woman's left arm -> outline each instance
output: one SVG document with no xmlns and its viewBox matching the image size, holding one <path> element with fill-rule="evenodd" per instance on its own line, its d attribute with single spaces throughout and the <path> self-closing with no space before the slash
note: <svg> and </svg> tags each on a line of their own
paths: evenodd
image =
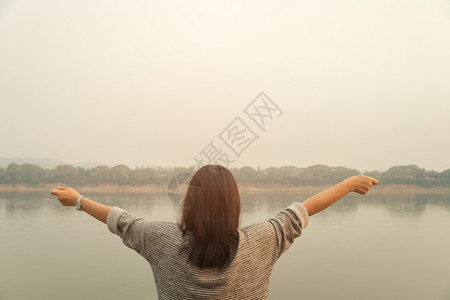
<svg viewBox="0 0 450 300">
<path fill-rule="evenodd" d="M 106 224 L 107 217 L 111 208 L 112 207 L 102 204 L 98 203 L 85 197 L 81 198 L 81 209 L 90 215 L 94 217 L 100 221 Z M 57 189 L 52 190 L 50 194 L 57 196 L 58 200 L 60 201 L 62 205 L 67 206 L 75 206 L 76 200 L 82 195 L 75 190 L 69 187 L 59 187 L 58 185 Z"/>
</svg>

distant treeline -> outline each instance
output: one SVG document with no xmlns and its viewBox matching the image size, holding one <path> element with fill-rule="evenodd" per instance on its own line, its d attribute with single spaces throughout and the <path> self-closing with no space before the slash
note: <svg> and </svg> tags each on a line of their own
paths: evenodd
<svg viewBox="0 0 450 300">
<path fill-rule="evenodd" d="M 192 167 L 164 168 L 158 167 L 154 168 L 144 167 L 132 169 L 124 165 L 118 165 L 113 167 L 103 166 L 98 166 L 90 169 L 68 165 L 61 165 L 51 169 L 45 169 L 38 165 L 32 164 L 21 164 L 11 163 L 5 168 L 0 168 L 0 184 L 23 184 L 32 185 L 52 183 L 63 183 L 69 185 L 104 184 L 127 185 L 166 185 L 174 175 L 184 173 L 192 174 L 196 171 Z M 293 186 L 334 184 L 350 176 L 361 174 L 358 170 L 341 167 L 329 167 L 325 165 L 316 165 L 304 168 L 300 168 L 292 166 L 266 168 L 261 170 L 250 167 L 229 168 L 239 183 L 259 186 L 264 185 L 280 185 Z M 395 166 L 384 172 L 366 172 L 363 174 L 378 178 L 382 184 L 403 184 L 427 187 L 450 186 L 450 168 L 442 172 L 428 171 L 415 165 Z"/>
</svg>

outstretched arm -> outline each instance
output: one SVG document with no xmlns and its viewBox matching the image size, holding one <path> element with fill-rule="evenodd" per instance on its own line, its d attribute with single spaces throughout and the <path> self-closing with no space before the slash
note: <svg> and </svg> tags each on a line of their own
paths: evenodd
<svg viewBox="0 0 450 300">
<path fill-rule="evenodd" d="M 81 199 L 81 206 L 82 210 L 104 223 L 106 223 L 107 217 L 111 207 L 109 206 L 98 203 L 85 197 Z M 58 185 L 57 189 L 52 190 L 50 194 L 57 196 L 62 205 L 67 206 L 74 206 L 76 201 L 81 195 L 75 190 L 71 188 L 67 187 L 59 187 Z"/>
<path fill-rule="evenodd" d="M 145 248 L 144 245 L 144 232 L 146 228 L 146 223 L 144 219 L 130 216 L 127 212 L 117 207 L 113 208 L 109 206 L 101 204 L 84 197 L 81 200 L 81 209 L 98 220 L 108 225 L 109 230 L 113 233 L 121 237 L 125 245 L 133 249 L 142 255 L 144 255 Z M 50 194 L 57 196 L 62 205 L 67 206 L 75 206 L 76 201 L 81 195 L 75 190 L 69 187 L 59 187 L 58 185 L 57 189 L 52 190 Z M 107 223 L 108 214 L 109 216 L 108 223 Z"/>
<path fill-rule="evenodd" d="M 308 212 L 309 216 L 317 213 L 325 209 L 350 192 L 355 192 L 361 194 L 365 194 L 369 191 L 373 184 L 378 184 L 378 180 L 368 176 L 359 175 L 348 178 L 334 186 L 315 195 L 309 198 L 302 203 Z"/>
</svg>

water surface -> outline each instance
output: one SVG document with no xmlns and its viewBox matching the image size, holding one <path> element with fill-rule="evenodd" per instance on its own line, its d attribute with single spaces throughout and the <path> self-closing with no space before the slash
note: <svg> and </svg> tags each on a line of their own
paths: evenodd
<svg viewBox="0 0 450 300">
<path fill-rule="evenodd" d="M 450 194 L 385 195 L 374 192 L 365 196 L 350 194 L 326 210 L 311 217 L 309 225 L 291 247 L 277 262 L 271 277 L 270 299 L 450 299 Z M 119 238 L 109 232 L 106 226 L 86 214 L 67 207 L 62 207 L 56 199 L 45 193 L 12 193 L 0 193 L 0 299 L 156 299 L 156 290 L 149 264 L 135 252 L 124 246 Z M 152 220 L 164 220 L 175 221 L 179 211 L 164 194 L 122 194 L 118 195 L 90 194 L 90 198 L 109 205 L 122 207 L 131 213 Z M 274 216 L 292 202 L 305 200 L 309 194 L 273 194 L 242 194 L 242 226 L 261 221 Z"/>
</svg>

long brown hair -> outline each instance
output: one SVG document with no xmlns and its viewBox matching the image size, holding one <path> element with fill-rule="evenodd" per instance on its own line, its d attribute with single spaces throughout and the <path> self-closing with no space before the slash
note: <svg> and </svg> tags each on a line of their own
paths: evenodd
<svg viewBox="0 0 450 300">
<path fill-rule="evenodd" d="M 190 249 L 189 261 L 201 268 L 207 268 L 222 267 L 230 257 L 232 248 L 238 240 L 238 233 L 237 229 L 239 225 L 240 213 L 240 198 L 236 182 L 230 171 L 221 165 L 205 165 L 194 174 L 191 179 L 184 199 L 183 208 L 180 221 L 178 225 L 184 236 L 188 232 L 192 233 L 193 239 L 190 245 Z"/>
</svg>

